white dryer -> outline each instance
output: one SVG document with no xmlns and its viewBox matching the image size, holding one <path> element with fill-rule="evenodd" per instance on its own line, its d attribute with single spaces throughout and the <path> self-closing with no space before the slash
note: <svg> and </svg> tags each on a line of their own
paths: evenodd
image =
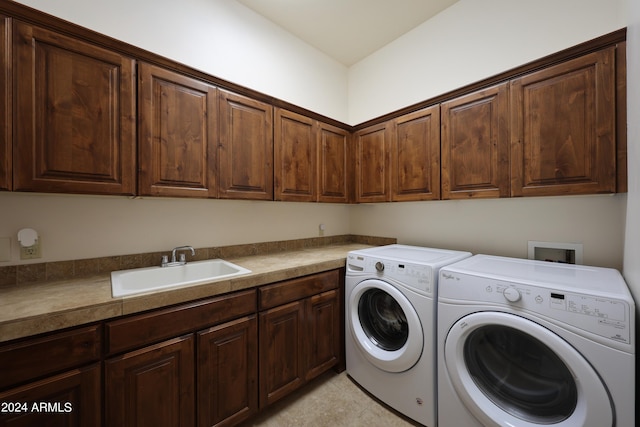
<svg viewBox="0 0 640 427">
<path fill-rule="evenodd" d="M 443 266 L 470 257 L 471 253 L 402 245 L 389 245 L 350 252 L 348 256 L 345 283 L 345 344 L 347 373 L 366 390 L 394 409 L 420 423 L 430 427 L 436 426 L 435 350 L 436 290 L 439 269 Z"/>
<path fill-rule="evenodd" d="M 635 393 L 635 305 L 625 282 L 617 270 L 481 255 L 477 255 L 440 270 L 438 302 L 438 421 L 440 427 L 508 426 L 513 427 L 634 427 Z"/>
</svg>

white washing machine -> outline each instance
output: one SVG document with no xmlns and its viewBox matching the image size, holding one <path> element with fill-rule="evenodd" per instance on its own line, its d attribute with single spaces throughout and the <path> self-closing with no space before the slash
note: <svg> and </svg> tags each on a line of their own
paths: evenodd
<svg viewBox="0 0 640 427">
<path fill-rule="evenodd" d="M 348 256 L 345 283 L 345 344 L 347 373 L 366 390 L 394 409 L 420 423 L 430 427 L 436 426 L 435 350 L 436 290 L 439 269 L 443 266 L 470 257 L 471 253 L 402 245 L 389 245 L 350 252 Z"/>
<path fill-rule="evenodd" d="M 617 270 L 481 255 L 477 255 L 440 270 L 438 302 L 438 421 L 440 427 L 508 426 L 513 427 L 633 427 L 635 399 L 635 305 L 625 282 Z"/>
</svg>

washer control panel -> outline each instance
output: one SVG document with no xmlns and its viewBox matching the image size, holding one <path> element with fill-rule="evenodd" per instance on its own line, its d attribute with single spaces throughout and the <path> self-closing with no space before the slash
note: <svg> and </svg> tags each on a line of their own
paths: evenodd
<svg viewBox="0 0 640 427">
<path fill-rule="evenodd" d="M 353 254 L 349 254 L 347 258 L 347 274 L 357 274 L 368 275 L 382 279 L 386 279 L 393 280 L 403 285 L 416 290 L 424 294 L 432 294 L 434 290 L 433 287 L 433 271 L 430 266 L 385 259 L 380 258 Z"/>
<path fill-rule="evenodd" d="M 460 273 L 441 271 L 439 283 L 439 298 L 450 300 L 468 301 L 480 304 L 486 304 L 509 307 L 516 311 L 521 310 L 572 326 L 621 343 L 630 344 L 631 340 L 630 315 L 632 315 L 630 306 L 625 300 L 586 294 L 547 287 L 497 280 L 485 277 L 471 276 Z"/>
</svg>

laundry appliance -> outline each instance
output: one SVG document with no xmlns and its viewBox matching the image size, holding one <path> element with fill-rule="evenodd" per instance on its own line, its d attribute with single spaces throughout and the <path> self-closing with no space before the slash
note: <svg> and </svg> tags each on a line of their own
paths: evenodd
<svg viewBox="0 0 640 427">
<path fill-rule="evenodd" d="M 440 270 L 437 310 L 438 316 L 438 427 L 508 426 L 513 427 L 634 427 L 635 387 L 635 304 L 619 271 L 612 269 L 480 255 L 476 255 Z"/>
<path fill-rule="evenodd" d="M 436 422 L 435 349 L 436 292 L 439 269 L 443 266 L 471 256 L 469 252 L 447 250 L 404 245 L 390 245 L 353 251 L 348 254 L 345 282 L 345 337 L 346 367 L 348 375 L 363 388 L 383 402 L 406 416 L 428 427 L 434 427 Z"/>
</svg>

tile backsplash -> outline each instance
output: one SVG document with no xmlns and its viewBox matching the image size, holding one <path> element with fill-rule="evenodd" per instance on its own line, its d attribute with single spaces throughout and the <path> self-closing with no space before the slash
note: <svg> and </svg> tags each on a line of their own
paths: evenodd
<svg viewBox="0 0 640 427">
<path fill-rule="evenodd" d="M 162 255 L 171 255 L 169 251 L 114 256 L 97 258 L 30 264 L 26 264 L 0 267 L 0 286 L 12 286 L 36 282 L 63 280 L 107 274 L 112 271 L 135 268 L 139 268 L 159 265 Z M 352 235 L 333 236 L 258 243 L 206 248 L 197 248 L 195 256 L 190 260 L 201 260 L 219 258 L 235 258 L 245 256 L 291 251 L 337 244 L 358 243 L 374 245 L 382 245 L 396 243 L 396 238 Z"/>
</svg>

